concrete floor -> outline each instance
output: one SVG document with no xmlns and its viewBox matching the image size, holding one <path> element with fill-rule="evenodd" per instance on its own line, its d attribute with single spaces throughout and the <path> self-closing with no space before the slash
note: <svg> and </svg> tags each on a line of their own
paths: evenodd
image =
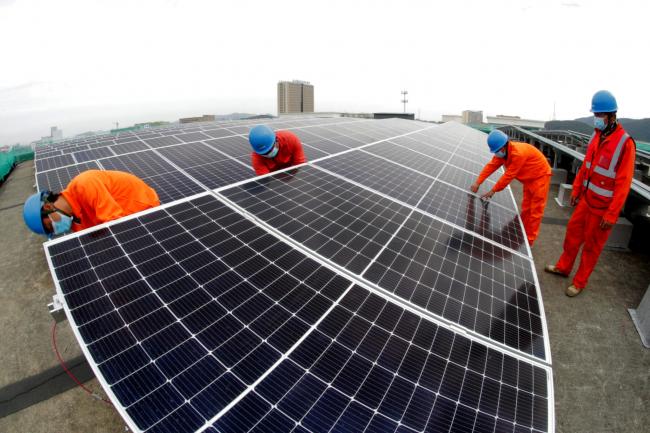
<svg viewBox="0 0 650 433">
<path fill-rule="evenodd" d="M 605 251 L 590 281 L 589 289 L 576 298 L 565 297 L 564 289 L 571 281 L 538 271 L 549 329 L 554 372 L 556 432 L 647 432 L 650 426 L 650 351 L 644 348 L 626 309 L 637 306 L 650 282 L 650 257 L 627 252 Z M 22 202 L 34 189 L 33 163 L 29 162 L 20 165 L 0 188 L 0 237 L 3 246 L 0 250 L 0 329 L 2 346 L 0 353 L 0 388 L 58 365 L 51 343 L 52 320 L 47 311 L 54 289 L 41 246 L 42 238 L 28 232 L 22 220 Z M 0 432 L 71 432 L 125 432 L 125 424 L 112 407 L 86 394 L 79 388 L 74 388 L 47 400 L 0 419 Z M 558 207 L 554 200 L 549 199 L 546 214 L 554 224 L 544 223 L 533 251 L 538 270 L 555 261 L 561 252 L 565 226 L 557 224 L 557 219 L 568 219 L 569 211 Z M 66 321 L 58 325 L 58 347 L 64 359 L 71 359 L 82 354 Z M 103 395 L 98 382 L 94 379 L 85 385 Z M 515 197 L 521 197 L 521 187 L 514 182 Z M 551 198 L 558 192 L 555 187 L 550 193 Z"/>
</svg>

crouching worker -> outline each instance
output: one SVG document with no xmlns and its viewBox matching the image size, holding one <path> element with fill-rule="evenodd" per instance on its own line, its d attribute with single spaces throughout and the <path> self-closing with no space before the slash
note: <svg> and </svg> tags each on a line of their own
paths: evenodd
<svg viewBox="0 0 650 433">
<path fill-rule="evenodd" d="M 249 132 L 249 141 L 253 151 L 251 156 L 253 168 L 258 176 L 289 167 L 301 164 L 306 162 L 302 144 L 300 140 L 296 135 L 289 131 L 279 131 L 275 132 L 269 127 L 265 125 L 257 125 Z"/>
<path fill-rule="evenodd" d="M 159 205 L 160 202 L 156 192 L 143 181 L 132 174 L 118 171 L 88 170 L 76 176 L 62 192 L 41 191 L 32 195 L 26 200 L 23 211 L 24 222 L 33 232 L 50 237 L 78 231 Z"/>
</svg>

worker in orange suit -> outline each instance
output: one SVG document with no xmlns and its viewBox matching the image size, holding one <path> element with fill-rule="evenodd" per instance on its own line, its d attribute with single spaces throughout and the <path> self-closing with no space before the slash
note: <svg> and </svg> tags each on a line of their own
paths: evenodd
<svg viewBox="0 0 650 433">
<path fill-rule="evenodd" d="M 23 214 L 26 225 L 36 233 L 50 236 L 64 234 L 71 231 L 75 232 L 140 211 L 160 205 L 160 202 L 156 192 L 143 181 L 132 174 L 118 171 L 87 170 L 73 178 L 62 192 L 41 191 L 30 196 L 25 202 Z"/>
<path fill-rule="evenodd" d="M 249 132 L 249 141 L 253 150 L 251 157 L 253 167 L 257 175 L 263 175 L 271 172 L 300 164 L 305 163 L 306 159 L 300 139 L 290 131 L 279 131 L 275 132 L 269 127 L 265 125 L 257 125 Z"/>
<path fill-rule="evenodd" d="M 492 189 L 480 196 L 484 199 L 489 199 L 497 192 L 501 191 L 507 187 L 513 179 L 519 180 L 524 185 L 521 217 L 530 246 L 532 246 L 538 234 L 547 199 L 548 191 L 550 186 L 551 168 L 543 153 L 530 144 L 510 140 L 506 134 L 498 130 L 493 130 L 488 136 L 487 140 L 490 150 L 494 155 L 491 161 L 484 167 L 475 183 L 470 188 L 472 192 L 477 193 L 481 184 L 494 172 L 504 164 L 505 172 L 496 183 Z"/>
<path fill-rule="evenodd" d="M 572 297 L 578 295 L 585 288 L 599 256 L 624 205 L 632 183 L 635 165 L 636 147 L 634 140 L 629 136 L 617 121 L 617 102 L 610 92 L 603 90 L 595 93 L 592 99 L 592 108 L 595 130 L 589 143 L 584 160 L 574 180 L 570 206 L 577 206 L 568 223 L 561 257 L 555 265 L 546 265 L 545 271 L 567 277 L 572 269 L 580 247 L 583 247 L 579 266 L 571 285 L 566 288 L 565 295 Z"/>
</svg>

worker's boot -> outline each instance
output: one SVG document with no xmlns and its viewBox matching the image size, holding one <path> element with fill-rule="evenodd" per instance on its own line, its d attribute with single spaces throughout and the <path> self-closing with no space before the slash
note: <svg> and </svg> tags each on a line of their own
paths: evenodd
<svg viewBox="0 0 650 433">
<path fill-rule="evenodd" d="M 574 297 L 581 293 L 581 292 L 583 289 L 582 288 L 578 288 L 573 284 L 572 284 L 565 290 L 565 294 L 570 297 Z"/>
<path fill-rule="evenodd" d="M 560 271 L 555 265 L 546 265 L 546 267 L 544 269 L 546 272 L 558 275 L 564 277 L 568 277 L 568 274 L 565 273 Z"/>
</svg>

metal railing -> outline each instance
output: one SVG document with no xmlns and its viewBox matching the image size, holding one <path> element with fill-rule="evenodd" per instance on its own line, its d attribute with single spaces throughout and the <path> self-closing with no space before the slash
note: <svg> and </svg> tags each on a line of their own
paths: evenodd
<svg viewBox="0 0 650 433">
<path fill-rule="evenodd" d="M 514 139 L 519 139 L 533 143 L 535 142 L 542 143 L 551 147 L 556 151 L 570 156 L 578 161 L 582 162 L 584 158 L 584 154 L 565 145 L 552 140 L 541 135 L 516 126 L 506 126 L 498 128 L 498 129 L 502 130 Z M 647 185 L 637 179 L 633 179 L 631 189 L 636 193 L 650 203 L 650 185 Z"/>
</svg>

